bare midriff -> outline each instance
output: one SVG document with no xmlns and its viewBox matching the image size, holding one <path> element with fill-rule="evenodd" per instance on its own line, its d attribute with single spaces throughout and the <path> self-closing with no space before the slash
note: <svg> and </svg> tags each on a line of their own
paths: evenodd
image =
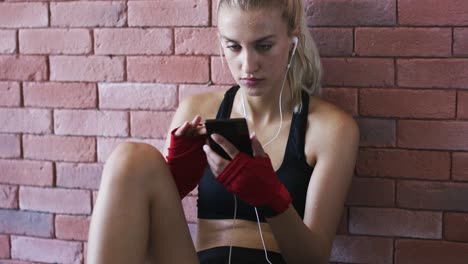
<svg viewBox="0 0 468 264">
<path fill-rule="evenodd" d="M 259 231 L 258 224 L 255 222 L 243 220 L 235 219 L 235 227 L 233 231 L 234 220 L 232 219 L 215 220 L 209 219 L 198 219 L 196 236 L 195 241 L 195 246 L 197 251 L 200 251 L 215 247 L 226 246 L 231 246 L 259 249 L 263 249 L 263 247 Z M 260 223 L 261 226 L 266 249 L 270 251 L 280 252 L 279 248 L 268 223 Z"/>
</svg>

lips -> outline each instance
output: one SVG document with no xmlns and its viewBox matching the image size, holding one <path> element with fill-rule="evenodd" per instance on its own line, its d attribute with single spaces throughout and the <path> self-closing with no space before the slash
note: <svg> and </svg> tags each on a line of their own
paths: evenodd
<svg viewBox="0 0 468 264">
<path fill-rule="evenodd" d="M 263 79 L 255 78 L 241 78 L 241 81 L 244 85 L 249 86 L 254 86 L 259 84 Z"/>
</svg>

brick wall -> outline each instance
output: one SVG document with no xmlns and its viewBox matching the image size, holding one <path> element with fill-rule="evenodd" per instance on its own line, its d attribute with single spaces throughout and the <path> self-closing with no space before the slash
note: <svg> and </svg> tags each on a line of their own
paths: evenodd
<svg viewBox="0 0 468 264">
<path fill-rule="evenodd" d="M 222 70 L 216 43 L 215 0 L 93 1 L 30 1 L 0 0 L 0 262 L 9 264 L 40 263 L 84 263 L 89 219 L 98 189 L 103 162 L 118 143 L 128 140 L 144 141 L 161 149 L 170 120 L 182 97 L 195 93 L 225 88 L 233 81 L 228 72 Z M 325 71 L 323 96 L 356 117 L 361 128 L 361 148 L 354 181 L 344 211 L 343 218 L 330 260 L 336 263 L 438 263 L 466 263 L 468 259 L 468 0 L 307 0 L 308 23 L 322 54 Z M 191 196 L 183 201 L 191 228 L 196 221 L 196 196 Z"/>
</svg>

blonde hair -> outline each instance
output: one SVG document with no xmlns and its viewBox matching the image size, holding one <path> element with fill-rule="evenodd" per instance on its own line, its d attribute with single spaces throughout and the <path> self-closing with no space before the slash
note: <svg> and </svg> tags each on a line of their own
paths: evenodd
<svg viewBox="0 0 468 264">
<path fill-rule="evenodd" d="M 303 0 L 218 0 L 218 5 L 217 9 L 218 13 L 222 6 L 234 7 L 238 7 L 246 11 L 253 10 L 257 10 L 261 8 L 280 8 L 282 11 L 282 17 L 287 26 L 288 35 L 292 36 L 297 29 L 299 39 L 297 49 L 288 74 L 288 82 L 291 89 L 291 95 L 295 104 L 295 111 L 299 111 L 302 104 L 302 96 L 301 90 L 305 90 L 310 95 L 319 95 L 321 86 L 321 81 L 322 69 L 318 50 L 314 41 L 308 29 L 304 13 L 304 7 Z"/>
</svg>

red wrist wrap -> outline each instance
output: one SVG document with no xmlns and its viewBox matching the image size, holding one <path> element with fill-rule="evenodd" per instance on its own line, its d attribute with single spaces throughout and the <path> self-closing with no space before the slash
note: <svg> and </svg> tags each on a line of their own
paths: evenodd
<svg viewBox="0 0 468 264">
<path fill-rule="evenodd" d="M 183 198 L 198 185 L 199 182 L 207 165 L 206 155 L 202 148 L 206 141 L 206 136 L 200 136 L 193 137 L 185 136 L 175 136 L 174 133 L 176 129 L 171 132 L 170 144 L 166 158 L 168 166 L 172 174 L 180 195 L 181 199 Z"/>
<path fill-rule="evenodd" d="M 290 195 L 287 189 L 278 179 L 272 167 L 269 157 L 252 157 L 244 153 L 240 152 L 218 176 L 217 179 L 221 184 L 225 186 L 227 190 L 236 195 L 246 202 L 256 207 L 267 206 L 273 210 L 275 214 L 269 216 L 273 216 L 282 213 L 288 208 L 292 200 Z"/>
</svg>

